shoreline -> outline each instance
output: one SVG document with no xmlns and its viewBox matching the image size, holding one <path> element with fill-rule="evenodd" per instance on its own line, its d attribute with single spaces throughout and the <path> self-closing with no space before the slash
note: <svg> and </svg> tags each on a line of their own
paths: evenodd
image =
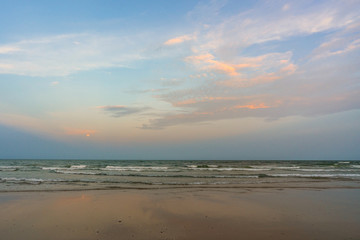
<svg viewBox="0 0 360 240">
<path fill-rule="evenodd" d="M 0 189 L 0 193 L 23 192 L 68 192 L 91 191 L 110 191 L 133 190 L 154 190 L 191 189 L 206 189 L 210 190 L 223 189 L 305 189 L 320 189 L 360 189 L 360 182 L 353 180 L 316 180 L 302 179 L 304 180 L 294 179 L 294 181 L 280 182 L 247 183 L 235 184 L 196 185 L 198 184 L 190 185 L 185 185 L 177 184 L 179 185 L 155 184 L 120 184 L 101 187 L 97 186 L 85 186 L 81 185 L 64 188 L 60 186 L 56 188 L 50 185 L 49 188 L 41 188 L 41 184 L 24 184 L 22 188 L 18 187 L 19 189 L 12 188 L 4 189 Z"/>
<path fill-rule="evenodd" d="M 330 186 L 326 187 L 316 186 L 294 186 L 290 187 L 276 186 L 227 186 L 216 187 L 208 186 L 201 186 L 203 187 L 196 186 L 192 187 L 186 186 L 181 186 L 177 187 L 161 187 L 159 188 L 155 187 L 151 188 L 119 187 L 101 188 L 77 189 L 56 189 L 52 190 L 48 189 L 34 190 L 0 190 L 0 194 L 3 193 L 36 193 L 67 192 L 77 192 L 100 191 L 120 191 L 124 190 L 124 191 L 128 190 L 145 191 L 168 190 L 187 190 L 185 189 L 194 190 L 211 190 L 234 189 L 241 189 L 246 190 L 257 189 L 292 190 L 290 189 L 299 190 L 320 190 L 343 189 L 360 189 L 360 186 Z"/>
<path fill-rule="evenodd" d="M 360 233 L 357 228 L 360 223 L 360 188 L 307 189 L 301 188 L 214 188 L 196 188 L 151 189 L 93 190 L 40 192 L 0 192 L 0 231 L 3 239 L 27 239 L 31 240 L 52 239 L 87 239 L 91 240 L 100 239 L 108 240 L 123 239 L 235 239 L 241 238 L 254 240 L 261 239 L 360 239 Z"/>
</svg>

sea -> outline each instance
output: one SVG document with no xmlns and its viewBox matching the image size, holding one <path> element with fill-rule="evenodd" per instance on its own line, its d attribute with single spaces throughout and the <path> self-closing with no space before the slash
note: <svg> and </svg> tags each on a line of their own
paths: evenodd
<svg viewBox="0 0 360 240">
<path fill-rule="evenodd" d="M 277 188 L 282 187 L 337 187 L 360 188 L 360 161 L 286 161 L 282 160 L 262 161 L 251 160 L 247 161 L 224 161 L 154 160 L 10 160 L 2 159 L 0 163 L 0 192 L 33 191 L 61 191 L 84 190 L 113 189 L 141 189 L 164 188 L 226 188 L 271 187 Z"/>
</svg>

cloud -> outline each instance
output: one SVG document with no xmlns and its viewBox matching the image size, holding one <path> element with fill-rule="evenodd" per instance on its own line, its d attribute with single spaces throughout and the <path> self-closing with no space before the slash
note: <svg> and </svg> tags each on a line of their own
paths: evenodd
<svg viewBox="0 0 360 240">
<path fill-rule="evenodd" d="M 313 50 L 311 58 L 314 60 L 340 55 L 346 54 L 355 51 L 360 48 L 360 23 L 351 24 L 341 31 L 331 36 L 327 41 L 320 44 L 320 46 Z"/>
<path fill-rule="evenodd" d="M 21 50 L 17 47 L 5 46 L 1 47 L 0 48 L 0 54 L 8 54 L 19 51 Z"/>
<path fill-rule="evenodd" d="M 139 94 L 144 93 L 142 94 L 151 93 L 155 93 L 164 92 L 169 90 L 169 88 L 151 88 L 151 89 L 135 90 L 130 90 L 126 92 L 131 93 L 141 93 Z"/>
<path fill-rule="evenodd" d="M 191 75 L 195 76 L 204 71 L 214 76 L 202 81 L 200 85 L 188 86 L 184 89 L 174 90 L 157 96 L 158 99 L 170 104 L 174 107 L 175 112 L 151 119 L 141 127 L 147 129 L 160 129 L 176 125 L 206 123 L 223 119 L 256 117 L 266 120 L 273 120 L 289 116 L 305 116 L 310 117 L 360 108 L 360 90 L 357 81 L 359 73 L 357 63 L 360 41 L 359 31 L 360 21 L 358 15 L 360 5 L 350 1 L 345 3 L 332 1 L 306 5 L 302 2 L 282 3 L 259 2 L 254 9 L 231 16 L 222 15 L 221 9 L 224 5 L 200 5 L 189 15 L 197 21 L 196 40 L 191 43 L 192 54 L 185 57 L 184 61 L 197 72 Z M 316 33 L 321 45 L 311 51 L 313 46 L 305 42 L 293 49 L 286 45 L 297 38 L 311 39 Z M 299 51 L 312 53 L 302 59 L 294 59 L 293 55 L 298 55 Z M 211 10 L 211 17 L 207 18 L 206 8 Z M 274 49 L 283 49 L 275 52 Z"/>
<path fill-rule="evenodd" d="M 357 54 L 350 58 L 342 58 L 343 63 L 339 66 L 337 58 L 320 59 L 316 62 L 312 61 L 296 66 L 286 59 L 281 61 L 277 58 L 278 65 L 274 64 L 271 68 L 277 72 L 264 73 L 252 78 L 240 78 L 231 75 L 226 81 L 221 76 L 215 81 L 209 82 L 197 88 L 178 90 L 160 96 L 159 99 L 169 103 L 178 109 L 178 113 L 164 115 L 158 118 L 152 119 L 141 127 L 145 129 L 160 129 L 177 125 L 207 123 L 224 119 L 257 117 L 266 120 L 273 120 L 290 116 L 300 116 L 311 117 L 358 109 L 360 109 L 360 90 L 356 76 L 359 72 L 357 64 Z"/>
<path fill-rule="evenodd" d="M 183 42 L 188 41 L 195 39 L 195 37 L 190 35 L 184 35 L 182 36 L 181 36 L 174 38 L 168 40 L 164 42 L 164 45 L 173 45 L 178 44 Z"/>
<path fill-rule="evenodd" d="M 2 70 L 6 72 L 7 71 L 11 71 L 15 68 L 14 65 L 10 64 L 6 64 L 0 63 L 0 74 Z"/>
<path fill-rule="evenodd" d="M 290 75 L 294 73 L 295 73 L 295 72 L 297 68 L 295 64 L 291 63 L 287 65 L 280 69 L 280 71 L 281 73 L 290 74 Z"/>
<path fill-rule="evenodd" d="M 189 124 L 207 123 L 218 120 L 225 119 L 229 119 L 243 117 L 262 117 L 267 115 L 266 113 L 270 107 L 263 105 L 247 105 L 245 106 L 237 106 L 229 107 L 212 112 L 208 111 L 194 111 L 189 113 L 185 113 L 169 115 L 165 116 L 161 118 L 155 119 L 150 120 L 148 124 L 143 124 L 142 129 L 162 129 L 171 126 Z"/>
<path fill-rule="evenodd" d="M 290 8 L 290 4 L 285 4 L 284 6 L 283 4 L 282 11 L 288 11 Z"/>
<path fill-rule="evenodd" d="M 206 54 L 193 56 L 189 56 L 185 58 L 185 61 L 188 62 L 192 63 L 198 66 L 200 66 L 201 69 L 224 73 L 231 76 L 236 76 L 240 74 L 236 71 L 239 69 L 246 68 L 253 68 L 259 66 L 253 63 L 245 63 L 231 64 L 215 60 L 213 59 L 215 58 L 212 54 L 208 53 Z"/>
<path fill-rule="evenodd" d="M 251 87 L 255 85 L 263 84 L 272 82 L 281 78 L 281 77 L 277 75 L 274 73 L 267 73 L 265 74 L 250 78 L 235 78 L 227 80 L 217 82 L 218 85 L 221 85 L 229 87 L 242 88 L 246 88 Z"/>
<path fill-rule="evenodd" d="M 351 93 L 344 93 L 333 96 L 323 97 L 300 97 L 297 93 L 296 97 L 286 96 L 269 95 L 256 100 L 255 96 L 253 101 L 249 101 L 249 104 L 239 105 L 226 103 L 224 108 L 216 104 L 211 104 L 204 102 L 201 104 L 195 104 L 195 110 L 191 111 L 187 113 L 171 114 L 155 119 L 151 119 L 148 124 L 143 124 L 142 129 L 162 129 L 171 126 L 204 123 L 209 123 L 217 120 L 239 118 L 249 118 L 251 117 L 262 118 L 266 120 L 274 120 L 285 117 L 292 116 L 302 116 L 311 117 L 358 109 L 360 108 L 360 91 L 356 90 Z M 252 102 L 258 102 L 260 103 L 250 103 Z M 262 104 L 261 102 L 265 100 Z"/>
<path fill-rule="evenodd" d="M 247 69 L 242 71 L 241 74 L 230 74 L 231 77 L 224 80 L 220 80 L 216 82 L 217 85 L 221 85 L 231 87 L 241 88 L 245 88 L 257 85 L 269 83 L 290 75 L 294 74 L 297 68 L 297 66 L 291 61 L 292 53 L 290 52 L 283 53 L 270 53 L 263 55 L 252 57 L 242 58 L 242 62 L 248 62 L 247 66 L 250 66 L 254 69 Z"/>
<path fill-rule="evenodd" d="M 264 103 L 259 103 L 261 104 L 257 104 L 241 105 L 237 105 L 231 108 L 236 109 L 242 108 L 253 109 L 257 109 L 270 108 L 270 107 L 265 105 Z"/>
<path fill-rule="evenodd" d="M 252 45 L 268 43 L 272 41 L 281 41 L 300 36 L 304 36 L 341 29 L 358 20 L 359 5 L 352 1 L 344 2 L 332 1 L 328 2 L 324 1 L 316 4 L 307 4 L 303 2 L 293 2 L 290 8 L 288 4 L 283 5 L 281 2 L 259 2 L 253 9 L 230 16 L 225 16 L 221 14 L 211 15 L 212 21 L 206 21 L 207 28 L 197 28 L 197 45 L 193 46 L 196 51 L 202 53 L 211 53 L 218 59 L 225 59 L 234 57 L 244 49 Z"/>
<path fill-rule="evenodd" d="M 148 107 L 131 107 L 120 105 L 108 105 L 106 106 L 99 106 L 96 108 L 100 109 L 109 114 L 113 117 L 117 118 L 138 113 L 143 112 L 149 109 Z"/>
<path fill-rule="evenodd" d="M 36 76 L 63 76 L 82 71 L 113 67 L 130 67 L 141 61 L 152 65 L 155 58 L 160 56 L 162 61 L 156 62 L 160 68 L 152 70 L 157 73 L 156 79 L 163 77 L 155 86 L 150 76 L 142 86 L 149 89 L 139 90 L 138 93 L 156 92 L 155 101 L 147 103 L 163 107 L 156 117 L 152 116 L 143 128 L 159 129 L 175 125 L 205 123 L 223 119 L 256 117 L 264 119 L 276 119 L 288 116 L 314 116 L 360 108 L 358 70 L 360 39 L 359 32 L 360 20 L 359 16 L 360 6 L 356 1 L 320 1 L 309 4 L 302 1 L 293 1 L 289 4 L 282 1 L 262 1 L 255 3 L 254 8 L 246 11 L 221 11 L 226 1 L 212 1 L 208 4 L 200 3 L 188 15 L 193 29 L 186 29 L 187 35 L 178 36 L 174 34 L 167 35 L 168 40 L 164 42 L 163 34 L 156 33 L 152 35 L 142 33 L 124 36 L 120 34 L 66 34 L 30 39 L 0 46 L 0 73 L 5 73 Z M 121 117 L 145 113 L 150 107 L 110 105 L 96 107 L 112 117 Z"/>
<path fill-rule="evenodd" d="M 224 101 L 233 100 L 237 100 L 240 98 L 238 97 L 210 97 L 206 96 L 208 97 L 202 97 L 198 99 L 189 99 L 173 103 L 171 103 L 175 106 L 182 106 L 191 105 L 203 102 L 207 102 Z"/>
<path fill-rule="evenodd" d="M 130 67 L 133 62 L 146 58 L 142 52 L 143 48 L 139 43 L 144 40 L 139 36 L 129 36 L 125 37 L 118 35 L 101 35 L 82 33 L 84 34 L 66 34 L 49 36 L 24 40 L 7 45 L 0 46 L 0 73 L 33 76 L 65 76 L 77 72 L 104 68 L 117 67 Z"/>
</svg>

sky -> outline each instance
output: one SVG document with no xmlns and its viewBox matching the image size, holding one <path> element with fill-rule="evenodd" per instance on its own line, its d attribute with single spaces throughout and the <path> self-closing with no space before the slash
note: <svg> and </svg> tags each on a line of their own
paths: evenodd
<svg viewBox="0 0 360 240">
<path fill-rule="evenodd" d="M 0 17 L 0 158 L 97 159 L 206 159 L 223 160 L 284 159 L 355 160 L 360 158 L 360 0 L 331 1 L 239 1 L 235 0 L 185 1 L 154 0 L 114 1 L 108 0 L 46 1 L 1 0 Z"/>
</svg>

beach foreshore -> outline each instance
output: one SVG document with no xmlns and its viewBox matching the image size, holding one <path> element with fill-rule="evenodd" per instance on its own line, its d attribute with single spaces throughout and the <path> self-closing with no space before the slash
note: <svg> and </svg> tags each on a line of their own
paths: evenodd
<svg viewBox="0 0 360 240">
<path fill-rule="evenodd" d="M 127 239 L 251 239 L 360 239 L 360 189 L 338 188 L 329 189 L 257 188 L 208 188 L 180 188 L 176 189 L 145 189 L 72 191 L 38 192 L 0 192 L 0 239 L 9 240 L 25 239 L 30 240 L 52 239 L 81 240 L 102 239 L 106 240 Z"/>
</svg>

